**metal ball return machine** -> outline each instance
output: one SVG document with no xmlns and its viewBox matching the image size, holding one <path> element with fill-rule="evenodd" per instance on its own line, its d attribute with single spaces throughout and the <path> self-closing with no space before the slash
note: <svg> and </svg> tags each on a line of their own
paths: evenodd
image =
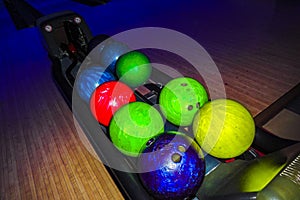
<svg viewBox="0 0 300 200">
<path fill-rule="evenodd" d="M 288 140 L 280 138 L 265 132 L 259 126 L 257 128 L 255 139 L 251 148 L 232 162 L 228 162 L 214 158 L 208 155 L 205 156 L 206 166 L 206 175 L 197 195 L 192 198 L 202 200 L 219 199 L 242 200 L 251 199 L 298 199 L 300 196 L 300 144 L 295 141 Z M 113 165 L 105 166 L 109 172 L 122 193 L 126 199 L 154 199 L 142 185 L 136 173 L 124 172 L 108 167 L 114 165 L 115 160 L 106 155 L 107 151 L 112 151 L 117 155 L 124 159 L 122 163 L 124 168 L 132 168 L 131 163 L 136 162 L 130 157 L 126 157 L 109 145 L 105 145 L 94 131 L 96 129 L 107 131 L 105 127 L 87 123 L 93 120 L 89 112 L 89 106 L 78 98 L 75 90 L 73 91 L 74 83 L 77 73 L 83 61 L 88 54 L 89 42 L 92 40 L 93 36 L 84 20 L 79 14 L 69 11 L 55 13 L 38 19 L 36 23 L 43 39 L 49 57 L 52 62 L 52 74 L 55 81 L 70 108 L 72 109 L 72 100 L 76 99 L 76 104 L 81 109 L 74 114 L 90 143 L 101 160 Z M 139 101 L 142 101 L 152 105 L 157 103 L 158 96 L 164 84 L 173 79 L 164 73 L 154 70 L 148 83 L 144 87 L 149 91 L 145 94 L 136 89 L 135 93 Z M 166 122 L 166 130 L 178 130 L 178 127 Z M 259 155 L 256 150 L 264 153 L 264 156 Z M 182 130 L 189 134 L 189 131 Z"/>
</svg>

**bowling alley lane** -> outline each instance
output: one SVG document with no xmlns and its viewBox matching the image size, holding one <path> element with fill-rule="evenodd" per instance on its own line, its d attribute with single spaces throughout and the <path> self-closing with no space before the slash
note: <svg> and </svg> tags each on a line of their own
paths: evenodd
<svg viewBox="0 0 300 200">
<path fill-rule="evenodd" d="M 35 27 L 16 31 L 8 17 L 5 24 L 1 24 L 2 33 L 6 37 L 1 37 L 1 63 L 0 123 L 1 162 L 0 183 L 0 199 L 121 199 L 123 198 L 102 164 L 90 155 L 79 139 L 75 129 L 71 112 L 53 81 L 50 68 L 51 64 L 41 44 L 39 36 Z"/>
<path fill-rule="evenodd" d="M 42 0 L 28 0 L 27 2 L 44 14 L 65 10 L 72 10 L 82 15 L 86 20 L 94 35 L 103 33 L 114 34 L 132 28 L 147 26 L 156 26 L 174 29 L 188 35 L 194 39 L 206 49 L 216 63 L 224 81 L 227 97 L 239 101 L 248 108 L 254 118 L 300 82 L 300 16 L 299 3 L 292 1 L 272 0 L 267 2 L 255 1 L 216 1 L 192 0 L 184 3 L 177 1 L 160 1 L 114 0 L 103 6 L 90 7 L 70 0 L 58 1 Z M 17 30 L 14 25 L 4 5 L 1 0 L 0 5 L 0 147 L 0 199 L 123 199 L 122 195 L 104 166 L 87 151 L 79 139 L 74 124 L 72 114 L 51 76 L 51 63 L 42 45 L 37 29 L 33 27 Z M 151 60 L 173 67 L 188 76 L 193 76 L 194 72 L 178 59 L 164 52 L 150 54 Z"/>
</svg>

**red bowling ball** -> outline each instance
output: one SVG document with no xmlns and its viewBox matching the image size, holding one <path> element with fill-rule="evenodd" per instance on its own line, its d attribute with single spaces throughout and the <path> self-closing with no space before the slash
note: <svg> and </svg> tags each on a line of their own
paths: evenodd
<svg viewBox="0 0 300 200">
<path fill-rule="evenodd" d="M 90 109 L 93 115 L 97 120 L 99 123 L 105 126 L 108 126 L 114 113 L 122 106 L 130 102 L 132 102 L 136 101 L 136 98 L 132 89 L 130 88 L 125 84 L 121 82 L 115 81 L 110 81 L 105 83 L 104 83 L 97 87 L 93 93 L 91 98 L 90 101 Z"/>
</svg>

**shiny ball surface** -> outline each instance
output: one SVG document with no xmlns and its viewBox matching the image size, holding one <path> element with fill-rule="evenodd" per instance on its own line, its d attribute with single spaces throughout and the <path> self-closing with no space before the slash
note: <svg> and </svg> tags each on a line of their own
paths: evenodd
<svg viewBox="0 0 300 200">
<path fill-rule="evenodd" d="M 105 126 L 108 126 L 112 117 L 113 114 L 122 106 L 129 103 L 129 102 L 133 102 L 136 101 L 136 98 L 133 91 L 128 86 L 121 82 L 115 81 L 110 81 L 102 84 L 95 89 L 90 100 L 90 109 L 93 115 L 97 120 L 100 123 Z"/>
<path fill-rule="evenodd" d="M 110 137 L 114 145 L 123 153 L 130 156 L 136 156 L 140 153 L 141 149 L 149 139 L 163 132 L 164 130 L 164 125 L 163 120 L 159 112 L 153 107 L 148 104 L 141 102 L 134 102 L 123 106 L 115 113 L 113 117 L 109 126 L 109 131 Z"/>
<path fill-rule="evenodd" d="M 123 55 L 117 60 L 116 65 L 116 73 L 119 79 L 123 82 L 127 84 L 131 87 L 136 87 L 141 85 L 146 81 L 148 80 L 150 76 L 152 71 L 152 67 L 148 58 L 146 55 L 140 52 L 136 51 L 132 51 Z"/>
<path fill-rule="evenodd" d="M 115 65 L 118 58 L 122 55 L 131 50 L 130 49 L 126 44 L 125 44 L 115 40 L 111 38 L 109 38 L 103 41 L 94 48 L 89 55 L 92 62 L 96 63 L 107 68 L 114 73 L 115 73 L 116 65 Z"/>
<path fill-rule="evenodd" d="M 232 158 L 240 155 L 244 152 L 250 147 L 254 139 L 255 133 L 255 124 L 253 118 L 248 110 L 241 104 L 233 100 L 225 99 L 218 99 L 210 102 L 204 105 L 196 115 L 193 122 L 193 130 L 195 138 L 202 148 L 204 150 L 211 155 L 221 159 Z"/>
<path fill-rule="evenodd" d="M 96 88 L 104 82 L 116 80 L 116 78 L 111 72 L 107 71 L 105 71 L 105 68 L 98 66 L 94 66 L 83 69 L 78 75 L 77 75 L 75 83 L 75 88 L 78 94 L 88 105 L 92 94 Z"/>
<path fill-rule="evenodd" d="M 187 126 L 191 124 L 196 113 L 208 100 L 208 95 L 203 85 L 197 81 L 191 78 L 184 77 L 180 77 L 172 80 L 165 85 L 161 92 L 159 96 L 159 102 L 162 112 L 168 121 L 176 125 L 181 126 Z"/>
<path fill-rule="evenodd" d="M 142 183 L 149 192 L 151 194 L 157 199 L 183 199 L 189 197 L 194 197 L 202 182 L 205 174 L 205 163 L 201 149 L 191 138 L 180 133 L 176 133 L 165 133 L 149 141 L 147 146 L 139 158 L 139 166 L 144 173 L 139 174 Z"/>
</svg>

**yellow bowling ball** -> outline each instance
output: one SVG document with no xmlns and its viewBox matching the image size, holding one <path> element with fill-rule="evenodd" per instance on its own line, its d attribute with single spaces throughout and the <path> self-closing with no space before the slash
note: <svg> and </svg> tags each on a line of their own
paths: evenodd
<svg viewBox="0 0 300 200">
<path fill-rule="evenodd" d="M 232 158 L 240 155 L 248 149 L 251 145 L 254 139 L 255 133 L 255 124 L 253 118 L 249 112 L 244 106 L 237 102 L 233 100 L 225 99 L 218 99 L 207 103 L 201 108 L 195 116 L 193 123 L 193 130 L 196 140 L 200 145 L 204 151 L 215 157 L 224 159 L 228 158 Z"/>
</svg>

